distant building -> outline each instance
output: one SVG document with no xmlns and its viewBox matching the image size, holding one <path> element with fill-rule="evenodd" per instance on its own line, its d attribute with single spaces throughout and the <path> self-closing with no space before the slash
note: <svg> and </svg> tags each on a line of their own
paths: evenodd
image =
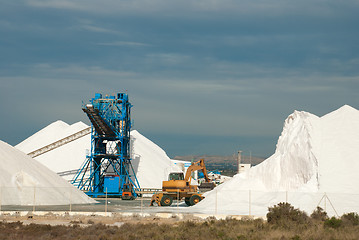
<svg viewBox="0 0 359 240">
<path fill-rule="evenodd" d="M 239 164 L 239 166 L 238 173 L 242 173 L 246 171 L 251 168 L 251 164 L 244 164 L 243 163 Z"/>
<path fill-rule="evenodd" d="M 251 168 L 251 164 L 245 164 L 241 162 L 241 155 L 242 151 L 238 151 L 237 161 L 238 167 L 237 171 L 238 175 L 240 173 L 242 173 L 246 171 Z"/>
</svg>

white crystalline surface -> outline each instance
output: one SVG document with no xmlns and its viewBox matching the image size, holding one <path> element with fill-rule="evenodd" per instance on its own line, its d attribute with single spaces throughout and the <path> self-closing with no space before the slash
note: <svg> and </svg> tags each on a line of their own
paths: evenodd
<svg viewBox="0 0 359 240">
<path fill-rule="evenodd" d="M 340 215 L 347 212 L 359 212 L 359 127 L 359 111 L 347 105 L 322 117 L 318 117 L 310 113 L 296 111 L 288 117 L 285 121 L 282 133 L 278 140 L 277 147 L 275 153 L 263 162 L 244 173 L 235 175 L 231 180 L 219 186 L 207 194 L 205 199 L 195 206 L 191 207 L 191 211 L 214 213 L 254 215 L 264 216 L 268 211 L 268 207 L 286 201 L 310 214 L 318 204 L 331 215 Z"/>
<path fill-rule="evenodd" d="M 86 159 L 86 152 L 89 152 L 91 148 L 91 135 L 89 134 L 82 137 L 36 157 L 34 159 L 38 161 L 53 171 L 59 173 L 79 169 L 81 165 Z M 89 126 L 82 122 L 78 122 L 71 125 L 59 120 L 44 128 L 15 146 L 18 149 L 28 154 L 33 151 L 64 138 L 89 127 Z M 67 180 L 71 180 L 74 174 L 63 177 Z"/>
<path fill-rule="evenodd" d="M 20 149 L 24 152 L 28 153 L 50 144 L 77 132 L 81 131 L 89 126 L 82 122 L 78 122 L 70 125 L 60 120 L 54 122 L 49 125 L 28 138 L 17 145 L 16 144 L 16 148 Z"/>
<path fill-rule="evenodd" d="M 173 171 L 180 171 L 180 169 L 172 163 L 170 159 L 160 147 L 142 135 L 134 129 L 131 133 L 131 154 L 133 167 L 141 188 L 162 188 L 162 181 L 167 180 L 169 173 Z M 53 171 L 57 173 L 79 169 L 86 159 L 86 152 L 89 152 L 91 148 L 91 135 L 89 134 L 78 139 L 36 157 L 34 159 L 43 164 Z M 62 121 L 56 121 L 31 136 L 15 147 L 27 153 L 42 147 L 89 127 L 89 126 L 81 122 L 70 125 Z M 74 175 L 63 176 L 67 180 L 71 180 Z"/>
<path fill-rule="evenodd" d="M 54 205 L 77 204 L 95 203 L 95 201 L 50 170 L 24 153 L 17 149 L 2 141 L 0 141 L 0 200 L 2 205 Z"/>
<path fill-rule="evenodd" d="M 142 189 L 143 188 L 162 188 L 162 181 L 168 180 L 168 176 L 170 172 L 177 172 L 181 171 L 180 168 L 175 165 L 161 148 L 150 140 L 142 135 L 138 131 L 135 130 L 131 131 L 132 160 L 136 175 Z"/>
</svg>

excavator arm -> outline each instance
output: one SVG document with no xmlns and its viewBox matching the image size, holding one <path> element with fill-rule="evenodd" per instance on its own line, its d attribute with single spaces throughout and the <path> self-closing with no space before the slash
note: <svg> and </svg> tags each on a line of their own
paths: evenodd
<svg viewBox="0 0 359 240">
<path fill-rule="evenodd" d="M 211 182 L 211 181 L 208 176 L 205 164 L 204 163 L 204 159 L 199 159 L 201 160 L 194 163 L 189 167 L 188 168 L 186 172 L 185 179 L 186 182 L 190 182 L 191 177 L 192 173 L 193 172 L 197 170 L 201 170 L 203 173 L 206 180 L 206 182 Z"/>
</svg>

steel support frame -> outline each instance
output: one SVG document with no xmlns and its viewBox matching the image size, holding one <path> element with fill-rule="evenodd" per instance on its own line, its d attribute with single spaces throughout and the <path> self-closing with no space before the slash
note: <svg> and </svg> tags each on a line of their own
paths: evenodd
<svg viewBox="0 0 359 240">
<path fill-rule="evenodd" d="M 106 191 L 104 188 L 104 179 L 110 168 L 114 175 L 118 175 L 120 179 L 119 192 L 109 194 L 115 196 L 122 195 L 124 184 L 131 183 L 134 188 L 133 190 L 140 188 L 138 181 L 131 163 L 130 142 L 131 119 L 130 117 L 132 105 L 128 102 L 128 95 L 124 93 L 118 93 L 117 96 L 107 96 L 103 98 L 101 94 L 96 94 L 94 98 L 90 101 L 93 108 L 98 109 L 102 124 L 105 124 L 111 128 L 112 134 L 102 133 L 98 133 L 92 125 L 91 132 L 91 154 L 87 158 L 81 168 L 72 181 L 75 186 L 84 191 L 90 196 L 95 197 L 104 195 Z M 136 198 L 136 193 L 133 192 Z"/>
</svg>

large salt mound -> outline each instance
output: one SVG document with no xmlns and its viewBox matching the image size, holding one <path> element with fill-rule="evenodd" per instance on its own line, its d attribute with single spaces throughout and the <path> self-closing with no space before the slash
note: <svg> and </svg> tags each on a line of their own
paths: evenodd
<svg viewBox="0 0 359 240">
<path fill-rule="evenodd" d="M 167 180 L 169 172 L 174 171 L 181 171 L 178 167 L 174 165 L 164 151 L 157 145 L 142 135 L 134 129 L 131 133 L 131 154 L 133 166 L 138 180 L 142 188 L 161 188 L 162 181 Z M 54 172 L 59 173 L 79 169 L 86 158 L 86 152 L 89 152 L 91 148 L 91 134 L 82 137 L 57 148 L 36 157 L 34 159 L 45 165 Z M 42 147 L 89 127 L 89 126 L 81 122 L 70 125 L 61 121 L 56 121 L 34 134 L 17 145 L 15 147 L 27 153 Z M 75 174 L 71 174 L 63 177 L 67 180 L 71 180 Z"/>
<path fill-rule="evenodd" d="M 30 152 L 36 150 L 49 144 L 57 141 L 70 135 L 90 127 L 81 121 L 70 125 L 60 120 L 52 123 L 47 126 L 28 138 L 17 145 L 16 144 L 16 148 L 20 149 L 25 152 Z"/>
<path fill-rule="evenodd" d="M 359 189 L 358 185 L 359 179 L 359 122 L 359 111 L 346 105 L 339 109 L 320 118 L 310 113 L 296 111 L 285 120 L 283 131 L 278 141 L 275 153 L 263 162 L 244 173 L 235 175 L 233 179 L 227 182 L 208 193 L 205 199 L 191 209 L 192 211 L 225 213 L 234 214 L 248 214 L 264 216 L 270 206 L 287 200 L 293 205 L 309 213 L 313 211 L 318 204 L 326 208 L 327 212 L 332 215 L 355 211 L 359 212 Z"/>
<path fill-rule="evenodd" d="M 325 192 L 341 192 L 346 193 L 359 194 L 359 173 L 359 111 L 347 105 L 339 109 L 322 117 L 322 122 L 321 126 L 322 130 L 322 136 L 320 156 L 321 161 L 319 163 L 319 190 Z"/>
<path fill-rule="evenodd" d="M 0 140 L 0 195 L 1 205 L 55 205 L 76 204 L 95 203 L 95 201 L 50 170 L 27 155 L 4 142 Z"/>
<path fill-rule="evenodd" d="M 88 135 L 82 137 L 50 151 L 36 157 L 34 159 L 38 161 L 56 173 L 60 173 L 79 169 L 81 165 L 86 159 L 86 152 L 89 152 L 91 148 L 91 137 L 89 133 Z M 78 122 L 70 125 L 60 120 L 58 120 L 39 131 L 15 146 L 18 149 L 28 154 L 29 153 L 40 148 L 57 141 L 89 127 L 89 126 L 82 122 Z M 75 174 L 70 174 L 63 177 L 67 180 L 71 180 Z"/>
<path fill-rule="evenodd" d="M 175 165 L 161 148 L 157 145 L 142 135 L 138 131 L 134 130 L 131 133 L 132 159 L 137 178 L 140 184 L 141 188 L 162 188 L 162 181 L 167 180 L 168 176 L 170 172 L 177 172 L 181 171 L 180 168 Z"/>
</svg>

